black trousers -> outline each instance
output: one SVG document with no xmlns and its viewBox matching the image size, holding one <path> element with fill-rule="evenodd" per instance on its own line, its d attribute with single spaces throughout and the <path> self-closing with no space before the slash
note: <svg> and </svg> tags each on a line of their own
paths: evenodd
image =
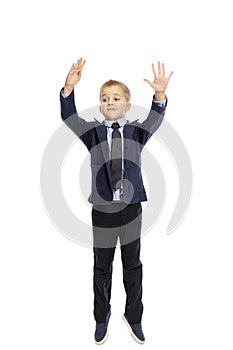
<svg viewBox="0 0 233 350">
<path fill-rule="evenodd" d="M 94 315 L 96 322 L 102 323 L 105 322 L 107 313 L 109 312 L 111 307 L 110 302 L 111 297 L 112 275 L 112 266 L 118 238 L 120 243 L 121 255 L 123 270 L 123 282 L 126 294 L 125 315 L 129 322 L 137 323 L 141 321 L 143 309 L 142 298 L 142 264 L 140 260 L 140 244 L 141 224 L 142 210 L 141 203 L 127 205 L 123 203 L 113 203 L 106 206 L 100 205 L 93 205 L 92 212 L 93 235 L 94 269 L 93 287 L 94 289 Z"/>
</svg>

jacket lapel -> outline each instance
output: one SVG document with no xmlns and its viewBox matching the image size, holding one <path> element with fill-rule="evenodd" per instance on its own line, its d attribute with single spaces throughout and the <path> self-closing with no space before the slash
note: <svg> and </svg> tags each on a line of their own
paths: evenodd
<svg viewBox="0 0 233 350">
<path fill-rule="evenodd" d="M 99 141 L 100 139 L 100 144 L 103 155 L 105 161 L 109 179 L 111 179 L 110 164 L 109 154 L 109 150 L 107 138 L 107 128 L 104 123 L 100 124 L 96 127 L 96 131 L 98 135 Z"/>
<path fill-rule="evenodd" d="M 101 148 L 102 151 L 104 156 L 105 162 L 108 162 L 109 160 L 109 152 L 107 142 L 107 129 L 105 125 L 103 124 L 101 124 L 97 126 L 96 129 L 98 136 L 100 142 Z"/>
<path fill-rule="evenodd" d="M 130 122 L 132 123 L 126 123 L 123 130 L 124 139 L 128 139 L 132 140 L 133 138 L 134 129 L 135 127 L 134 122 Z"/>
</svg>

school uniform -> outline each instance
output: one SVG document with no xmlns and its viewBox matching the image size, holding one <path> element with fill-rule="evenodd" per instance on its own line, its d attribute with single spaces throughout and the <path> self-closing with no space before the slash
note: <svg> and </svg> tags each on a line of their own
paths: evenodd
<svg viewBox="0 0 233 350">
<path fill-rule="evenodd" d="M 141 202 L 146 201 L 147 197 L 143 182 L 141 170 L 141 153 L 146 143 L 161 124 L 165 114 L 167 99 L 162 103 L 158 103 L 153 98 L 151 109 L 146 119 L 141 123 L 137 120 L 130 122 L 124 117 L 115 121 L 105 120 L 101 123 L 96 120 L 88 122 L 79 116 L 76 110 L 74 92 L 65 98 L 61 90 L 60 97 L 62 119 L 84 143 L 91 155 L 91 166 L 92 182 L 91 193 L 88 200 L 92 205 L 93 243 L 94 261 L 94 315 L 96 322 L 101 323 L 105 321 L 110 309 L 112 274 L 112 267 L 116 245 L 119 239 L 123 269 L 123 281 L 126 294 L 125 316 L 129 322 L 136 323 L 141 321 L 143 309 L 142 298 L 142 264 L 140 260 L 140 239 L 142 219 L 142 211 Z M 111 156 L 112 139 L 113 131 L 112 126 L 113 122 L 118 122 L 118 129 L 121 136 L 120 140 L 122 147 L 122 165 L 120 186 L 116 189 L 113 188 L 111 170 L 112 161 Z"/>
</svg>

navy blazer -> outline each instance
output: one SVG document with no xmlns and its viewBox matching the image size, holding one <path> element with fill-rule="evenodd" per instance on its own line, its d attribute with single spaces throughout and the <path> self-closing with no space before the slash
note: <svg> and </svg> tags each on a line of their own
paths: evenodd
<svg viewBox="0 0 233 350">
<path fill-rule="evenodd" d="M 66 124 L 82 141 L 90 152 L 91 156 L 92 187 L 90 196 L 88 199 L 89 202 L 95 204 L 109 204 L 113 199 L 113 193 L 111 185 L 111 175 L 110 168 L 109 149 L 107 139 L 107 128 L 104 123 L 96 120 L 88 122 L 79 116 L 76 109 L 75 102 L 74 91 L 70 95 L 64 98 L 60 92 L 61 112 L 61 118 Z M 122 199 L 124 203 L 129 204 L 137 203 L 148 200 L 143 183 L 141 168 L 141 152 L 144 146 L 154 132 L 158 129 L 162 122 L 164 117 L 167 103 L 167 98 L 164 107 L 162 107 L 153 101 L 148 117 L 141 123 L 136 120 L 132 122 L 127 122 L 123 128 L 124 144 L 124 160 L 123 183 L 123 195 Z"/>
</svg>

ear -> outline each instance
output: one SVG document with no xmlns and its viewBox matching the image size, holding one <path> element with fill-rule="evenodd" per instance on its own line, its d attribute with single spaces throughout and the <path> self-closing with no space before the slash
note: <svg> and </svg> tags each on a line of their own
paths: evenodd
<svg viewBox="0 0 233 350">
<path fill-rule="evenodd" d="M 99 108 L 100 112 L 103 113 L 102 110 L 102 105 L 100 105 Z"/>
<path fill-rule="evenodd" d="M 131 103 L 128 103 L 126 107 L 126 111 L 129 111 L 131 108 Z"/>
</svg>

